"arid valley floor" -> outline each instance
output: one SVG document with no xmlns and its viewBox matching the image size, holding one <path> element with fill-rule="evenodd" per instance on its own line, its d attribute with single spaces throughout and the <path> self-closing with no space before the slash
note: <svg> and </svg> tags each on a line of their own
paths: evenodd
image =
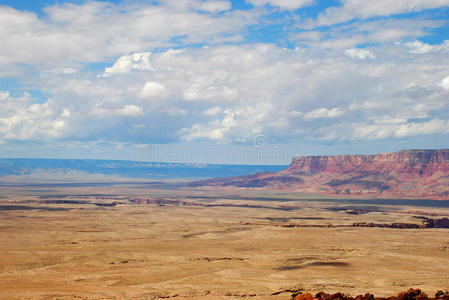
<svg viewBox="0 0 449 300">
<path fill-rule="evenodd" d="M 370 292 L 378 296 L 389 296 L 412 287 L 421 289 L 432 296 L 436 291 L 449 289 L 449 229 L 441 228 L 411 229 L 351 227 L 353 223 L 389 224 L 393 223 L 422 224 L 422 219 L 416 217 L 441 218 L 449 216 L 449 201 L 406 201 L 335 199 L 292 194 L 287 195 L 253 189 L 223 190 L 188 188 L 178 183 L 122 182 L 116 183 L 2 185 L 0 196 L 0 299 L 154 299 L 174 297 L 182 299 L 290 299 L 294 291 L 302 290 L 313 293 L 320 291 L 349 293 L 353 295 Z"/>
</svg>

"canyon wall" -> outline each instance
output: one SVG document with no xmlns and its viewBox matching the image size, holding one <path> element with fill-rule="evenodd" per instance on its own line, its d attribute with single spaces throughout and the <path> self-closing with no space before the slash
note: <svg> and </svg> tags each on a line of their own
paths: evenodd
<svg viewBox="0 0 449 300">
<path fill-rule="evenodd" d="M 356 196 L 374 198 L 418 198 L 444 200 L 449 200 L 449 149 L 441 150 L 405 150 L 397 152 L 372 155 L 301 156 L 295 157 L 288 168 L 280 172 L 255 174 L 247 176 L 220 178 L 193 182 L 190 186 L 207 186 L 229 188 L 264 188 L 277 189 L 314 194 L 320 194 L 346 196 Z"/>
<path fill-rule="evenodd" d="M 378 154 L 374 155 L 349 155 L 327 156 L 313 156 L 295 157 L 290 167 L 282 172 L 286 174 L 302 174 L 306 172 L 359 173 L 361 174 L 370 173 L 388 173 L 427 176 L 431 176 L 436 173 L 440 172 L 449 174 L 449 149 L 443 150 L 406 150 L 398 152 Z"/>
</svg>

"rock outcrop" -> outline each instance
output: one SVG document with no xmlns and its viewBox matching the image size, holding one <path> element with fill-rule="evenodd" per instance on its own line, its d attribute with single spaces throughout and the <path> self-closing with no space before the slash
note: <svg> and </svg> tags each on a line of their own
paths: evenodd
<svg viewBox="0 0 449 300">
<path fill-rule="evenodd" d="M 361 222 L 356 222 L 351 225 L 336 225 L 328 223 L 326 224 L 307 224 L 285 223 L 274 223 L 269 224 L 265 223 L 249 222 L 242 222 L 241 225 L 249 226 L 260 225 L 264 226 L 269 225 L 281 227 L 286 228 L 308 228 L 312 227 L 317 228 L 322 228 L 326 227 L 333 228 L 356 227 L 372 228 L 375 227 L 382 228 L 405 229 L 418 229 L 441 228 L 449 228 L 449 218 L 435 219 L 431 219 L 424 217 L 420 216 L 415 218 L 423 219 L 421 224 L 413 223 L 405 223 L 401 222 L 389 223 L 383 223 Z"/>
<path fill-rule="evenodd" d="M 372 294 L 366 293 L 368 294 L 360 295 L 354 297 L 347 295 L 341 293 L 329 294 L 323 292 L 319 292 L 314 296 L 309 293 L 303 294 L 302 293 L 294 294 L 293 295 L 292 299 L 297 300 L 438 300 L 449 300 L 449 292 L 438 291 L 435 295 L 435 297 L 430 297 L 419 289 L 412 289 L 412 288 L 405 292 L 400 293 L 395 296 L 387 297 L 376 297 Z"/>
<path fill-rule="evenodd" d="M 193 182 L 190 186 L 212 186 L 250 188 L 262 188 L 266 187 L 315 194 L 344 195 L 390 198 L 420 198 L 449 200 L 449 149 L 442 150 L 406 150 L 398 152 L 372 155 L 307 156 L 294 158 L 292 164 L 285 170 L 274 173 L 264 173 L 245 176 L 215 179 Z"/>
<path fill-rule="evenodd" d="M 372 155 L 349 155 L 327 156 L 307 156 L 294 158 L 290 167 L 282 172 L 288 174 L 304 174 L 304 172 L 309 172 L 314 173 L 319 172 L 346 173 L 351 172 L 355 174 L 376 173 L 405 174 L 411 176 L 415 175 L 428 177 L 440 172 L 449 174 L 449 149 L 443 150 L 406 150 L 398 152 Z"/>
</svg>

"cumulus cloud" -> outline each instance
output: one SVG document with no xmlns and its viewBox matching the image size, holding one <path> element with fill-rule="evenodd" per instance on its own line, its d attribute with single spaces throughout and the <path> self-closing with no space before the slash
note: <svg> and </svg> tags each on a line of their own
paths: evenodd
<svg viewBox="0 0 449 300">
<path fill-rule="evenodd" d="M 123 1 L 118 4 L 105 1 L 82 1 L 78 4 L 63 2 L 48 7 L 40 14 L 16 10 L 6 6 L 0 6 L 0 77 L 12 78 L 16 90 L 0 92 L 0 141 L 87 141 L 108 141 L 112 143 L 165 143 L 206 140 L 204 144 L 246 142 L 259 133 L 269 137 L 271 142 L 310 141 L 318 143 L 322 139 L 335 142 L 342 140 L 372 140 L 390 138 L 405 140 L 421 135 L 447 134 L 448 121 L 449 61 L 449 43 L 442 34 L 445 24 L 434 10 L 418 15 L 385 17 L 446 6 L 449 0 L 428 0 L 368 1 L 342 0 L 340 6 L 313 13 L 300 9 L 316 2 L 311 0 L 247 0 L 252 8 L 239 10 L 226 0 L 158 0 L 154 1 Z M 280 34 L 265 35 L 266 29 Z M 318 18 L 306 20 L 318 13 Z M 290 43 L 297 46 L 285 48 Z M 107 68 L 99 70 L 99 64 Z"/>
<path fill-rule="evenodd" d="M 404 45 L 411 49 L 408 51 L 411 53 L 418 54 L 422 54 L 430 52 L 435 47 L 417 40 L 414 40 L 416 41 L 405 43 L 406 44 Z"/>
<path fill-rule="evenodd" d="M 289 10 L 295 10 L 299 8 L 315 4 L 315 0 L 245 0 L 255 6 L 263 6 L 268 4 L 274 7 L 278 7 L 282 9 Z"/>
<path fill-rule="evenodd" d="M 128 73 L 134 70 L 155 70 L 151 63 L 149 59 L 151 54 L 149 51 L 145 53 L 135 53 L 131 55 L 126 55 L 122 56 L 116 61 L 112 67 L 106 67 L 104 72 L 103 77 L 108 77 L 112 75 L 119 74 Z"/>
<path fill-rule="evenodd" d="M 347 49 L 345 52 L 346 55 L 353 58 L 363 59 L 367 59 L 367 58 L 371 59 L 375 59 L 377 57 L 368 49 L 353 48 L 351 49 Z"/>
<path fill-rule="evenodd" d="M 418 40 L 414 40 L 416 41 L 404 43 L 405 46 L 409 49 L 409 53 L 418 54 L 424 54 L 432 52 L 449 52 L 449 40 L 447 40 L 440 44 L 432 45 L 425 43 L 422 42 Z"/>
<path fill-rule="evenodd" d="M 149 81 L 151 82 L 146 82 L 143 88 L 140 93 L 140 97 L 145 98 L 147 98 L 153 100 L 162 100 L 166 99 L 168 95 L 168 91 L 165 86 L 157 82 Z"/>
<path fill-rule="evenodd" d="M 17 97 L 12 97 L 9 91 L 0 91 L 0 104 L 2 107 L 0 114 L 0 141 L 9 140 L 38 140 L 42 139 L 46 140 L 54 138 L 59 138 L 63 136 L 68 128 L 68 118 L 70 114 L 68 110 L 58 108 L 55 102 L 51 100 L 41 104 L 33 103 L 29 92 Z"/>
<path fill-rule="evenodd" d="M 391 137 L 404 138 L 416 136 L 417 126 L 437 127 L 437 123 L 424 124 L 433 120 L 447 121 L 447 96 L 446 81 L 449 58 L 440 51 L 432 51 L 421 57 L 404 50 L 404 43 L 392 43 L 376 48 L 376 64 L 369 59 L 346 59 L 345 51 L 321 50 L 321 48 L 287 49 L 271 44 L 222 45 L 205 48 L 190 48 L 153 52 L 149 60 L 154 69 L 132 70 L 119 76 L 99 77 L 79 70 L 74 77 L 50 73 L 45 77 L 39 77 L 39 83 L 52 93 L 52 102 L 35 108 L 35 115 L 30 119 L 32 101 L 30 96 L 21 95 L 22 101 L 6 93 L 1 94 L 3 98 L 13 98 L 10 110 L 3 102 L 2 109 L 3 117 L 16 124 L 8 130 L 10 139 L 33 139 L 24 128 L 42 128 L 34 133 L 41 136 L 79 140 L 113 140 L 119 142 L 208 140 L 213 143 L 246 142 L 259 133 L 274 136 L 281 140 L 298 139 L 345 139 L 365 140 Z M 420 134 L 432 134 L 430 129 Z M 169 97 L 171 101 L 158 101 Z"/>
<path fill-rule="evenodd" d="M 230 109 L 226 109 L 223 113 L 223 118 L 215 119 L 202 124 L 198 122 L 189 128 L 184 128 L 180 131 L 182 138 L 186 140 L 205 139 L 214 140 L 222 143 L 226 143 L 234 141 L 244 141 L 252 138 L 255 134 L 260 133 L 264 126 L 264 122 L 268 119 L 268 116 L 273 109 L 272 105 L 269 103 L 261 103 L 257 106 L 244 105 Z"/>
<path fill-rule="evenodd" d="M 180 10 L 174 9 L 167 5 L 156 5 L 152 3 L 127 5 L 96 1 L 89 1 L 81 4 L 73 4 L 68 2 L 46 7 L 42 17 L 30 12 L 21 11 L 5 6 L 0 6 L 0 38 L 3 44 L 9 46 L 0 48 L 0 65 L 5 66 L 18 63 L 22 64 L 45 65 L 65 65 L 78 62 L 99 62 L 111 57 L 118 56 L 128 53 L 142 53 L 146 50 L 154 48 L 205 42 L 213 43 L 224 38 L 228 39 L 244 29 L 247 25 L 256 23 L 260 12 L 250 11 L 231 11 L 223 15 L 205 14 L 196 10 L 217 12 L 228 8 L 230 4 L 226 1 L 194 1 L 198 5 L 191 7 L 187 6 Z M 110 71 L 123 70 L 118 64 L 116 69 Z"/>
<path fill-rule="evenodd" d="M 219 119 L 212 121 L 207 124 L 195 124 L 190 128 L 185 128 L 181 130 L 181 135 L 182 133 L 184 139 L 188 140 L 201 139 L 208 139 L 212 140 L 225 141 L 225 136 L 229 131 L 238 126 L 238 122 L 235 118 L 239 113 L 232 110 L 225 110 L 223 119 L 219 120 Z"/>
<path fill-rule="evenodd" d="M 103 2 L 86 2 L 80 5 L 65 4 L 48 7 L 43 17 L 3 7 L 0 22 L 14 23 L 15 33 L 7 23 L 0 35 L 7 47 L 0 47 L 0 66 L 21 62 L 14 71 L 28 70 L 26 77 L 19 77 L 30 87 L 51 95 L 51 100 L 45 103 L 25 93 L 1 92 L 0 139 L 25 140 L 44 138 L 75 140 L 108 140 L 134 143 L 209 140 L 213 143 L 241 142 L 250 140 L 257 134 L 273 136 L 281 141 L 332 139 L 354 139 L 363 140 L 393 137 L 402 139 L 424 134 L 444 133 L 443 126 L 447 125 L 449 79 L 447 71 L 449 67 L 448 41 L 430 45 L 417 40 L 441 26 L 441 22 L 420 18 L 376 19 L 346 23 L 328 29 L 291 31 L 279 38 L 296 42 L 296 49 L 279 47 L 280 42 L 260 43 L 238 39 L 247 37 L 249 25 L 257 23 L 261 15 L 273 12 L 286 17 L 286 28 L 297 21 L 295 13 L 280 10 L 295 10 L 313 2 L 309 1 L 253 0 L 253 5 L 270 7 L 231 11 L 229 1 L 167 0 L 152 4 L 117 5 Z M 104 71 L 89 62 L 99 62 L 108 66 Z M 30 70 L 37 70 L 41 76 L 34 76 Z M 352 1 L 344 1 L 342 8 Z"/>
<path fill-rule="evenodd" d="M 17 113 L 19 111 L 26 110 L 27 108 L 31 103 L 31 96 L 30 94 L 26 92 L 22 95 L 17 97 L 13 97 L 9 91 L 0 91 L 0 101 L 2 108 L 0 112 L 0 116 L 5 117 L 10 117 Z"/>
<path fill-rule="evenodd" d="M 416 122 L 408 123 L 403 125 L 395 131 L 394 135 L 398 137 L 403 137 L 415 135 L 429 134 L 440 133 L 449 133 L 449 122 L 444 120 L 434 119 L 427 122 L 422 122 L 418 123 Z"/>
<path fill-rule="evenodd" d="M 442 79 L 447 77 L 449 59 L 440 52 L 429 52 L 425 59 L 417 60 L 415 54 L 404 51 L 404 43 L 394 44 L 376 48 L 376 64 L 366 63 L 371 60 L 347 59 L 342 51 L 322 51 L 318 48 L 306 49 L 286 49 L 270 44 L 224 45 L 201 48 L 191 48 L 154 52 L 150 57 L 152 66 L 157 66 L 156 70 L 146 69 L 105 78 L 85 75 L 79 79 L 51 74 L 41 80 L 48 90 L 52 91 L 54 102 L 51 106 L 56 113 L 50 120 L 63 119 L 66 130 L 58 130 L 61 137 L 76 139 L 112 139 L 125 142 L 144 140 L 158 141 L 165 140 L 175 141 L 180 138 L 185 141 L 204 140 L 220 143 L 236 142 L 249 140 L 257 133 L 270 134 L 281 139 L 311 138 L 316 139 L 372 139 L 390 137 L 406 138 L 415 135 L 394 133 L 403 125 L 415 122 L 417 118 L 425 121 L 434 119 L 447 120 L 447 94 Z M 137 128 L 133 124 L 144 124 L 146 128 L 136 133 Z M 72 127 L 81 129 L 74 132 L 66 129 Z M 158 101 L 169 97 L 171 101 Z M 63 114 L 65 108 L 70 114 Z"/>
<path fill-rule="evenodd" d="M 208 126 L 201 124 L 195 124 L 190 128 L 181 130 L 181 135 L 182 133 L 184 139 L 189 141 L 197 139 L 203 139 L 216 140 L 220 141 L 224 139 L 224 135 L 228 130 L 229 132 L 229 128 L 225 127 L 215 128 L 209 128 Z"/>
</svg>

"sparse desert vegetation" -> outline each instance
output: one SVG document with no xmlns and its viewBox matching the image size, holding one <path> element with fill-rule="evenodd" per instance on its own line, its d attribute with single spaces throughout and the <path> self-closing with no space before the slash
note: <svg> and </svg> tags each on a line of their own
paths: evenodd
<svg viewBox="0 0 449 300">
<path fill-rule="evenodd" d="M 388 297 L 413 288 L 419 288 L 429 295 L 449 288 L 449 230 L 442 228 L 421 228 L 412 229 L 369 227 L 352 227 L 354 223 L 390 224 L 395 223 L 416 224 L 419 228 L 426 218 L 443 219 L 449 212 L 443 200 L 440 207 L 427 207 L 421 201 L 415 206 L 404 200 L 403 204 L 396 202 L 364 200 L 367 204 L 354 205 L 350 199 L 326 199 L 248 189 L 215 192 L 198 188 L 189 188 L 171 183 L 154 185 L 146 183 L 114 184 L 103 185 L 57 185 L 18 187 L 3 187 L 0 208 L 0 299 L 158 299 L 172 297 L 179 299 L 291 299 L 296 292 L 315 294 L 321 291 L 331 294 L 338 293 L 353 295 L 372 293 L 377 297 Z"/>
</svg>

